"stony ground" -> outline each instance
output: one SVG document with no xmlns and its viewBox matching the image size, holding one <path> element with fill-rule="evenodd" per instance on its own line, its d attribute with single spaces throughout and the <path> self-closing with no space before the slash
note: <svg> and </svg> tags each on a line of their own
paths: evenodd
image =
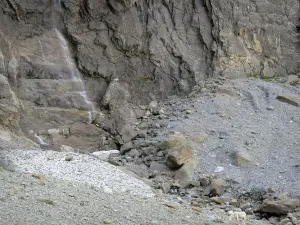
<svg viewBox="0 0 300 225">
<path fill-rule="evenodd" d="M 231 181 L 237 191 L 241 192 L 248 192 L 254 189 L 266 189 L 270 188 L 278 192 L 284 192 L 299 198 L 300 182 L 300 150 L 300 120 L 299 107 L 277 100 L 277 96 L 283 94 L 300 98 L 300 88 L 289 85 L 272 82 L 267 82 L 257 79 L 239 79 L 241 80 L 226 81 L 224 85 L 218 85 L 219 91 L 215 94 L 208 93 L 197 94 L 192 98 L 174 98 L 168 101 L 164 108 L 168 117 L 160 122 L 168 124 L 166 128 L 155 130 L 159 135 L 155 139 L 163 139 L 172 132 L 180 132 L 188 139 L 193 147 L 195 157 L 198 164 L 194 176 L 198 177 L 204 174 L 217 174 Z M 235 166 L 232 155 L 236 152 L 246 152 L 251 161 L 248 165 Z M 197 144 L 197 140 L 204 135 L 208 137 L 202 142 Z M 219 173 L 214 173 L 218 167 L 224 170 Z"/>
<path fill-rule="evenodd" d="M 213 207 L 207 207 L 202 209 L 183 204 L 175 203 L 162 198 L 154 198 L 144 199 L 136 197 L 126 193 L 120 193 L 108 194 L 99 188 L 81 183 L 56 179 L 46 176 L 43 180 L 28 174 L 3 171 L 0 174 L 0 216 L 1 220 L 0 224 L 15 224 L 22 225 L 45 224 L 61 225 L 88 224 L 144 224 L 211 224 L 229 224 L 228 217 L 223 210 Z M 248 217 L 248 224 L 269 224 L 266 222 L 253 220 Z"/>
<path fill-rule="evenodd" d="M 207 84 L 193 92 L 190 96 L 185 98 L 173 97 L 161 105 L 159 114 L 145 119 L 147 125 L 152 124 L 150 129 L 146 126 L 149 136 L 145 139 L 150 143 L 157 143 L 173 133 L 178 132 L 185 136 L 192 148 L 197 166 L 194 172 L 194 181 L 205 175 L 222 177 L 231 187 L 225 195 L 234 197 L 257 190 L 271 190 L 299 198 L 300 182 L 299 176 L 300 154 L 299 150 L 300 136 L 300 120 L 298 103 L 300 92 L 298 88 L 294 86 L 255 79 L 242 79 L 229 81 L 213 81 L 211 85 Z M 92 156 L 73 153 L 60 153 L 49 151 L 33 150 L 27 151 L 17 150 L 22 145 L 7 132 L 3 131 L 0 135 L 1 152 L 0 157 L 0 166 L 12 171 L 0 170 L 0 224 L 238 224 L 229 220 L 227 204 L 216 205 L 204 199 L 204 204 L 192 204 L 191 197 L 176 195 L 165 195 L 149 187 L 152 181 L 145 179 L 143 181 L 120 167 L 119 169 Z M 290 220 L 284 217 L 267 221 L 251 215 L 247 215 L 247 224 L 278 224 L 283 218 L 282 224 L 293 224 Z M 130 151 L 122 157 L 122 163 L 140 162 L 147 158 L 132 158 Z M 233 155 L 237 152 L 246 153 L 247 160 L 237 166 Z M 282 102 L 276 98 L 282 94 L 295 97 L 294 101 Z M 236 210 L 232 205 L 231 209 Z"/>
</svg>

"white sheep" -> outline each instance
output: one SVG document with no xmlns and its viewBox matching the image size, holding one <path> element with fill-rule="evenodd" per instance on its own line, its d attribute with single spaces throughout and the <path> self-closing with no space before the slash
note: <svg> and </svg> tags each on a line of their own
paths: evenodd
<svg viewBox="0 0 300 225">
<path fill-rule="evenodd" d="M 236 218 L 237 223 L 241 218 L 242 220 L 244 225 L 245 225 L 246 219 L 246 213 L 244 212 L 231 212 L 230 214 L 229 221 L 230 221 L 234 218 Z"/>
</svg>

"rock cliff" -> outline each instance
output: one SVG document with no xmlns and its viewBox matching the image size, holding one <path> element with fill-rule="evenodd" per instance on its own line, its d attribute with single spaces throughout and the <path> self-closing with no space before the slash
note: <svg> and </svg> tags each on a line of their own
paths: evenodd
<svg viewBox="0 0 300 225">
<path fill-rule="evenodd" d="M 40 143 L 54 145 L 58 150 L 62 144 L 81 149 L 113 148 L 125 142 L 122 134 L 130 132 L 129 125 L 134 126 L 143 115 L 144 105 L 155 99 L 161 99 L 174 94 L 188 94 L 194 85 L 211 76 L 241 77 L 249 75 L 278 76 L 297 75 L 300 71 L 299 36 L 300 23 L 299 0 L 293 0 L 232 0 L 228 1 L 216 0 L 26 0 L 2 0 L 0 4 L 0 125 Z"/>
</svg>

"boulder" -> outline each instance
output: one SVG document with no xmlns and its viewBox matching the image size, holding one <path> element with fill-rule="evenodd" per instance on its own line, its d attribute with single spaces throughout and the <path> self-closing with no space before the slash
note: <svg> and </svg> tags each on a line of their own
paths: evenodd
<svg viewBox="0 0 300 225">
<path fill-rule="evenodd" d="M 234 164 L 238 166 L 246 166 L 251 164 L 252 162 L 251 155 L 250 157 L 249 153 L 243 150 L 242 151 L 238 151 L 233 153 L 232 156 Z"/>
<path fill-rule="evenodd" d="M 203 142 L 208 138 L 208 134 L 204 133 L 203 133 L 201 134 L 200 134 L 196 136 L 195 135 L 192 139 L 192 141 L 199 144 Z"/>
<path fill-rule="evenodd" d="M 133 148 L 133 143 L 132 142 L 129 142 L 125 143 L 125 144 L 121 146 L 120 150 L 120 154 L 123 154 L 127 152 Z"/>
<path fill-rule="evenodd" d="M 60 148 L 61 151 L 64 152 L 74 152 L 74 148 L 70 147 L 71 146 L 61 145 Z"/>
<path fill-rule="evenodd" d="M 230 202 L 230 197 L 214 197 L 210 198 L 210 201 L 218 204 L 224 204 L 228 202 Z"/>
<path fill-rule="evenodd" d="M 149 178 L 149 174 L 147 168 L 147 166 L 143 164 L 139 165 L 135 165 L 133 164 L 128 166 L 127 165 L 127 169 L 132 172 L 138 176 L 142 178 Z"/>
<path fill-rule="evenodd" d="M 278 215 L 286 215 L 289 213 L 293 212 L 300 211 L 300 200 L 298 199 L 287 199 L 283 200 L 264 200 L 264 201 L 261 207 L 261 211 L 264 211 L 262 212 Z"/>
<path fill-rule="evenodd" d="M 168 167 L 172 169 L 177 169 L 181 167 L 184 164 L 188 162 L 193 159 L 193 152 L 192 148 L 188 145 L 184 145 L 182 146 L 173 148 L 168 150 L 167 156 L 166 158 Z"/>
<path fill-rule="evenodd" d="M 151 163 L 149 168 L 149 172 L 151 173 L 165 171 L 167 168 L 165 164 L 159 163 L 154 161 L 152 162 Z"/>
<path fill-rule="evenodd" d="M 287 79 L 287 83 L 291 85 L 294 85 L 299 84 L 299 79 L 297 75 L 289 75 Z"/>
<path fill-rule="evenodd" d="M 137 149 L 132 149 L 126 154 L 129 156 L 134 158 L 138 158 L 141 154 Z"/>
<path fill-rule="evenodd" d="M 160 146 L 161 150 L 165 150 L 176 147 L 179 147 L 185 144 L 186 144 L 186 138 L 182 135 L 180 133 L 176 133 L 172 135 L 171 135 L 165 140 L 164 140 Z"/>
<path fill-rule="evenodd" d="M 283 94 L 279 95 L 275 98 L 278 100 L 282 102 L 284 102 L 292 105 L 295 106 L 299 107 L 300 105 L 300 98 L 295 96 L 291 96 L 286 94 Z"/>
<path fill-rule="evenodd" d="M 215 196 L 221 196 L 226 190 L 226 184 L 224 180 L 219 178 L 218 179 L 214 179 L 211 181 L 210 192 L 210 196 L 214 197 Z"/>
<path fill-rule="evenodd" d="M 111 154 L 110 151 L 99 151 L 91 153 L 96 156 L 98 158 L 103 161 L 108 161 Z"/>
<path fill-rule="evenodd" d="M 121 130 L 120 135 L 124 143 L 126 143 L 130 141 L 137 136 L 137 133 L 132 126 L 128 125 L 125 125 L 123 129 Z"/>
<path fill-rule="evenodd" d="M 157 148 L 151 146 L 149 147 L 145 147 L 141 149 L 144 156 L 147 156 L 151 154 L 156 154 L 157 150 Z"/>
<path fill-rule="evenodd" d="M 152 114 L 159 114 L 158 103 L 157 101 L 153 101 L 149 103 L 149 109 Z"/>
<path fill-rule="evenodd" d="M 180 185 L 184 188 L 184 187 L 188 186 L 193 179 L 194 171 L 196 164 L 194 160 L 192 159 L 191 159 L 183 165 L 180 169 L 175 172 L 175 180 L 178 180 Z"/>
</svg>

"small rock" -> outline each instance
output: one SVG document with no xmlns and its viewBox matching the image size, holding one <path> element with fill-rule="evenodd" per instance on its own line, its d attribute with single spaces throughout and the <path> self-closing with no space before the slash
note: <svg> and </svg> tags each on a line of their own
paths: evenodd
<svg viewBox="0 0 300 225">
<path fill-rule="evenodd" d="M 235 96 L 239 94 L 234 90 L 234 88 L 232 86 L 224 85 L 220 86 L 219 85 L 217 92 L 218 90 L 218 93 L 222 94 L 226 94 L 230 96 Z"/>
<path fill-rule="evenodd" d="M 124 164 L 121 157 L 109 157 L 108 162 L 113 165 L 118 166 L 123 166 Z"/>
<path fill-rule="evenodd" d="M 135 160 L 130 156 L 127 155 L 123 158 L 128 162 L 133 162 Z"/>
<path fill-rule="evenodd" d="M 176 147 L 168 150 L 166 161 L 167 159 L 167 164 L 169 168 L 174 169 L 181 167 L 183 164 L 189 161 L 193 158 L 193 151 L 191 147 L 187 145 L 179 147 Z"/>
<path fill-rule="evenodd" d="M 168 168 L 164 165 L 166 164 L 157 163 L 159 162 L 152 161 L 149 168 L 149 172 L 151 173 L 156 172 L 160 172 L 165 170 Z"/>
<path fill-rule="evenodd" d="M 139 132 L 138 132 L 137 136 L 140 138 L 146 138 L 147 136 L 147 134 L 145 132 L 141 131 Z"/>
<path fill-rule="evenodd" d="M 230 198 L 228 197 L 213 197 L 209 199 L 211 200 L 211 201 L 218 204 L 225 204 L 225 203 L 230 201 Z"/>
<path fill-rule="evenodd" d="M 120 135 L 124 143 L 126 143 L 130 141 L 137 136 L 137 133 L 132 126 L 128 125 L 125 125 L 121 131 L 120 130 Z"/>
<path fill-rule="evenodd" d="M 210 185 L 210 181 L 209 177 L 202 177 L 199 179 L 201 186 L 206 187 Z"/>
<path fill-rule="evenodd" d="M 224 131 L 220 131 L 219 134 L 219 139 L 225 139 L 229 137 L 228 133 Z"/>
<path fill-rule="evenodd" d="M 292 221 L 288 218 L 284 218 L 286 219 L 282 219 L 279 223 L 279 225 L 285 225 L 291 222 Z"/>
<path fill-rule="evenodd" d="M 232 157 L 235 165 L 240 166 L 245 166 L 251 164 L 252 162 L 251 156 L 248 153 L 248 152 L 241 150 L 243 151 L 238 151 L 232 154 Z"/>
<path fill-rule="evenodd" d="M 286 199 L 284 200 L 274 200 L 276 201 L 268 200 L 264 200 L 262 205 L 261 207 L 261 211 L 278 215 L 286 215 L 287 213 L 294 212 L 300 210 L 300 200 L 298 199 Z"/>
<path fill-rule="evenodd" d="M 74 148 L 70 147 L 71 146 L 61 145 L 60 148 L 61 151 L 64 152 L 74 152 Z"/>
<path fill-rule="evenodd" d="M 192 187 L 200 187 L 200 181 L 193 180 L 189 182 L 189 186 Z"/>
<path fill-rule="evenodd" d="M 249 215 L 254 215 L 254 213 L 252 209 L 253 208 L 247 208 L 245 211 L 246 214 Z"/>
<path fill-rule="evenodd" d="M 214 173 L 219 173 L 225 170 L 225 168 L 221 166 L 217 167 L 214 171 Z"/>
<path fill-rule="evenodd" d="M 179 203 L 171 202 L 166 202 L 161 204 L 163 205 L 173 209 L 177 209 L 181 206 L 180 205 Z"/>
<path fill-rule="evenodd" d="M 161 187 L 162 190 L 164 194 L 166 194 L 170 191 L 171 185 L 168 183 L 163 183 Z"/>
<path fill-rule="evenodd" d="M 137 149 L 132 149 L 126 154 L 129 156 L 134 158 L 138 158 L 141 154 Z"/>
<path fill-rule="evenodd" d="M 299 83 L 299 79 L 297 75 L 289 75 L 287 81 L 288 84 L 293 85 L 297 85 Z"/>
<path fill-rule="evenodd" d="M 107 150 L 110 152 L 110 156 L 119 156 L 120 155 L 120 151 L 118 150 Z"/>
<path fill-rule="evenodd" d="M 163 184 L 165 181 L 162 176 L 158 175 L 153 178 L 153 182 L 160 184 Z"/>
<path fill-rule="evenodd" d="M 149 103 L 149 109 L 152 114 L 157 115 L 159 114 L 158 103 L 156 100 Z"/>
<path fill-rule="evenodd" d="M 191 114 L 192 112 L 192 110 L 189 110 L 189 109 L 184 112 L 187 114 Z"/>
<path fill-rule="evenodd" d="M 296 217 L 295 217 L 290 213 L 288 213 L 287 216 L 292 222 L 293 224 L 300 225 L 300 221 L 298 221 Z"/>
<path fill-rule="evenodd" d="M 121 154 L 123 154 L 127 152 L 133 148 L 133 143 L 131 142 L 127 142 L 129 143 L 125 143 L 125 144 L 121 146 L 120 153 Z"/>
<path fill-rule="evenodd" d="M 156 154 L 157 150 L 157 148 L 153 147 L 149 146 L 151 147 L 145 147 L 141 149 L 143 153 L 144 156 L 147 156 L 151 154 Z"/>
<path fill-rule="evenodd" d="M 149 118 L 151 114 L 150 110 L 146 110 L 145 115 L 144 113 L 144 118 Z"/>
<path fill-rule="evenodd" d="M 197 136 L 194 136 L 192 139 L 193 142 L 198 143 L 198 144 L 203 142 L 208 138 L 208 134 L 204 133 Z"/>
<path fill-rule="evenodd" d="M 185 187 L 192 181 L 194 173 L 194 170 L 196 166 L 196 164 L 193 159 L 191 159 L 183 165 L 180 169 L 175 172 L 175 180 L 178 180 L 181 186 L 181 187 Z"/>
<path fill-rule="evenodd" d="M 114 222 L 111 220 L 106 220 L 108 219 L 102 221 L 104 222 L 102 223 L 107 224 L 112 224 Z"/>
<path fill-rule="evenodd" d="M 239 203 L 237 199 L 231 199 L 229 203 L 231 203 L 229 204 L 235 207 L 239 207 Z M 242 211 L 244 211 L 243 209 Z"/>
<path fill-rule="evenodd" d="M 134 165 L 130 165 L 126 168 L 136 174 L 138 176 L 142 178 L 145 177 L 145 178 L 149 178 L 149 175 L 147 166 L 143 164 L 141 165 L 136 165 L 132 164 Z"/>
<path fill-rule="evenodd" d="M 277 99 L 282 102 L 283 102 L 299 107 L 300 105 L 300 98 L 297 97 L 284 94 L 280 94 L 282 95 L 278 95 L 276 99 Z"/>
<path fill-rule="evenodd" d="M 240 206 L 241 210 L 244 211 L 249 208 L 251 208 L 251 204 L 248 202 L 246 203 L 245 203 L 241 205 Z"/>
<path fill-rule="evenodd" d="M 164 155 L 163 151 L 159 151 L 157 154 L 157 157 L 163 157 Z"/>
<path fill-rule="evenodd" d="M 72 155 L 68 155 L 65 157 L 65 161 L 72 161 L 73 160 L 73 156 Z"/>
<path fill-rule="evenodd" d="M 103 161 L 108 161 L 109 158 L 111 153 L 109 152 L 111 151 L 99 151 L 91 153 L 96 156 L 98 156 L 96 157 Z"/>
<path fill-rule="evenodd" d="M 226 188 L 226 184 L 224 180 L 222 179 L 213 179 L 211 183 L 210 190 L 210 196 L 220 196 L 225 192 Z"/>
</svg>

